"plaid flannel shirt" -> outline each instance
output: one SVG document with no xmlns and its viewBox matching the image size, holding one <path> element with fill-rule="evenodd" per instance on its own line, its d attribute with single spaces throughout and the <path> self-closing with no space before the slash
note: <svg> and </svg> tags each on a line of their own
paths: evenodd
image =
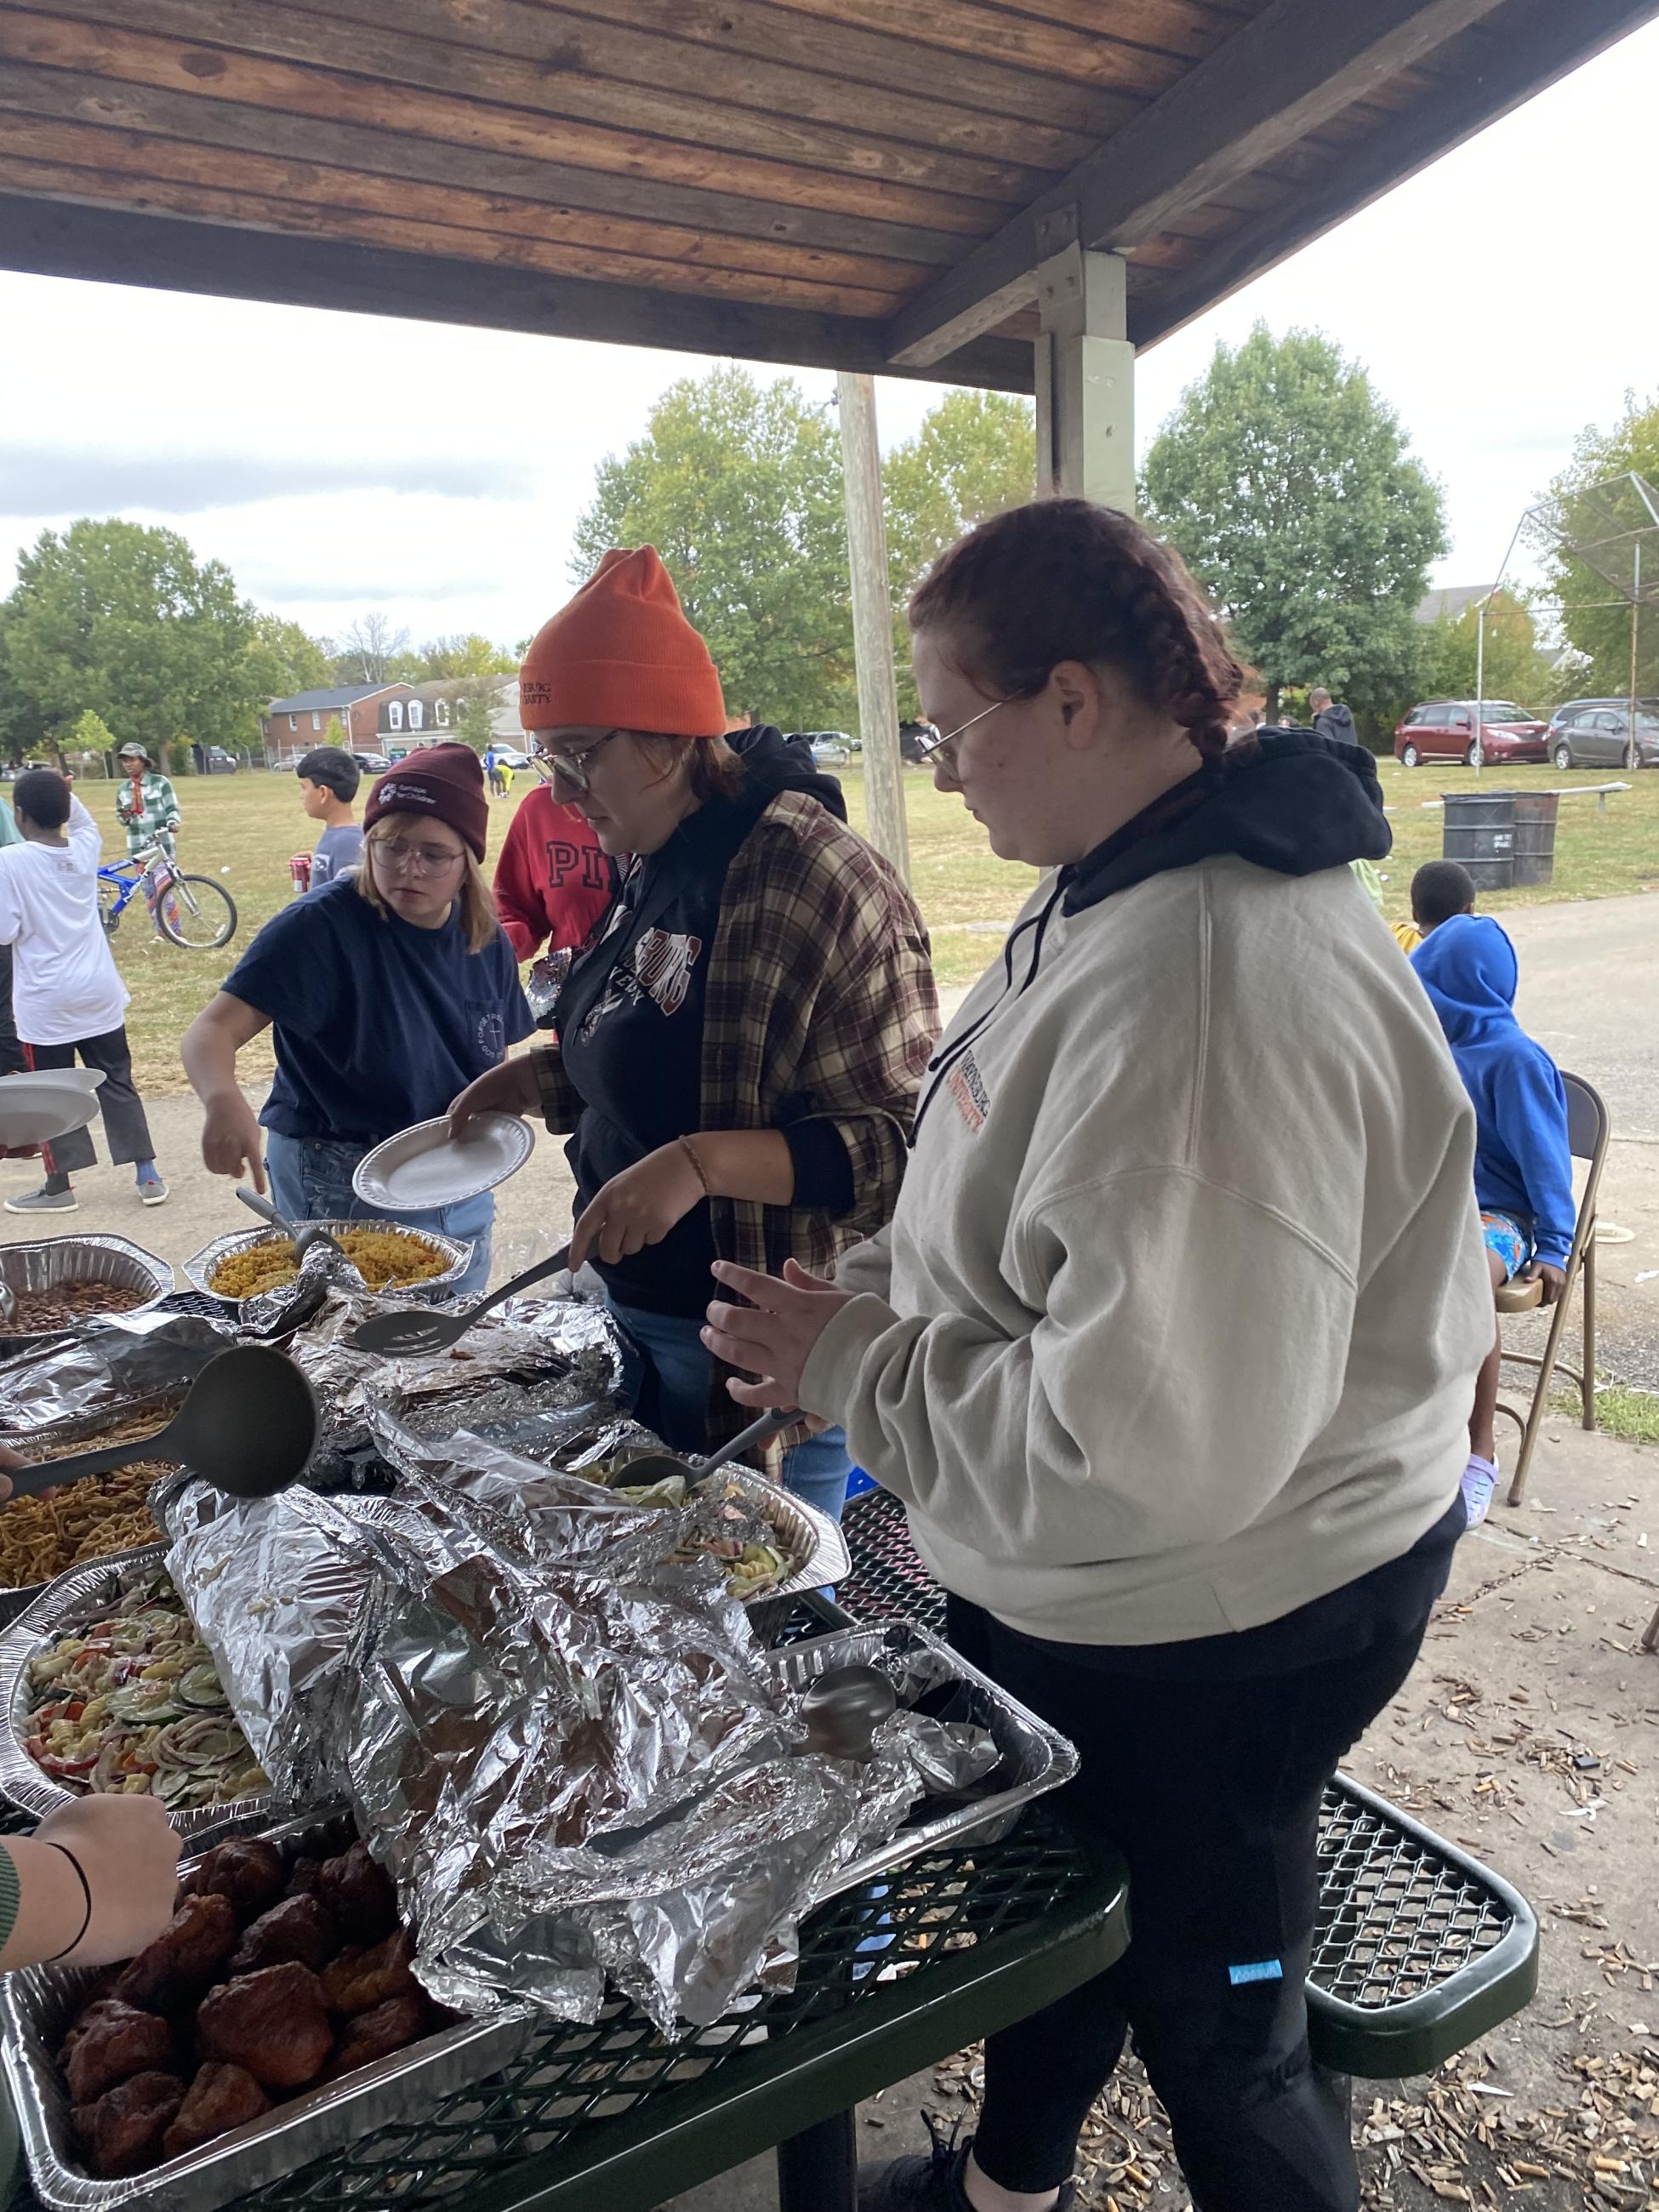
<svg viewBox="0 0 1659 2212">
<path fill-rule="evenodd" d="M 786 790 L 772 800 L 732 860 L 725 879 L 706 985 L 701 1081 L 701 1127 L 710 1131 L 781 1129 L 812 1118 L 830 1120 L 846 1146 L 853 1171 L 854 1205 L 846 1215 L 719 1198 L 711 1202 L 714 1241 L 720 1257 L 752 1269 L 777 1273 L 788 1256 L 810 1269 L 828 1271 L 842 1251 L 875 1233 L 892 1218 L 902 1176 L 915 1096 L 938 1031 L 938 1010 L 926 929 L 913 900 L 884 859 L 815 799 Z M 554 1045 L 532 1053 L 549 1132 L 572 1131 L 583 1105 Z M 726 1369 L 717 1370 L 710 1401 L 711 1438 L 733 1434 L 745 1417 L 728 1397 Z"/>
</svg>

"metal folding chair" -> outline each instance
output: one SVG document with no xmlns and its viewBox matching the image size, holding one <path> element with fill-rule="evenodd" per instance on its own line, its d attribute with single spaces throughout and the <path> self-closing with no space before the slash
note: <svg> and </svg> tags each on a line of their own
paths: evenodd
<svg viewBox="0 0 1659 2212">
<path fill-rule="evenodd" d="M 1597 1194 L 1609 1135 L 1609 1118 L 1604 1102 L 1589 1083 L 1564 1071 L 1570 1146 L 1573 1158 L 1589 1163 L 1561 1296 L 1553 1309 L 1542 1356 L 1504 1350 L 1504 1361 L 1535 1369 L 1539 1376 L 1526 1414 L 1501 1401 L 1498 1408 L 1521 1428 L 1522 1441 L 1507 1493 L 1510 1506 L 1522 1503 L 1528 1469 L 1539 1432 L 1547 1414 L 1551 1385 L 1558 1370 L 1577 1387 L 1583 1429 L 1595 1430 L 1595 1233 Z M 1559 1356 L 1573 1290 L 1583 1276 L 1582 1369 L 1569 1367 Z M 1497 1303 L 1500 1313 L 1537 1303 L 1537 1299 L 1507 1299 L 1500 1291 Z"/>
</svg>

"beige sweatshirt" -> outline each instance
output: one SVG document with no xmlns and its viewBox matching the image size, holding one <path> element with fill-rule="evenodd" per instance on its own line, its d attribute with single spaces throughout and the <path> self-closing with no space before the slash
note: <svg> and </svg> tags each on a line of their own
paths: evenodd
<svg viewBox="0 0 1659 2212">
<path fill-rule="evenodd" d="M 1473 1194 L 1474 1115 L 1431 1008 L 1388 930 L 1346 866 L 1291 879 L 1229 856 L 1156 876 L 1068 919 L 1055 908 L 1034 981 L 1019 991 L 1034 933 L 1017 939 L 1012 992 L 1000 962 L 969 996 L 940 1052 L 1002 1001 L 928 1107 L 890 1228 L 842 1260 L 836 1279 L 859 1293 L 820 1338 L 804 1378 L 803 1405 L 846 1422 L 853 1458 L 908 1502 L 916 1547 L 940 1582 L 1028 1634 L 1068 1642 L 1139 1644 L 1245 1629 L 1274 1619 L 1404 1553 L 1445 1512 L 1460 1483 L 1475 1374 L 1493 1339 L 1492 1304 Z"/>
</svg>

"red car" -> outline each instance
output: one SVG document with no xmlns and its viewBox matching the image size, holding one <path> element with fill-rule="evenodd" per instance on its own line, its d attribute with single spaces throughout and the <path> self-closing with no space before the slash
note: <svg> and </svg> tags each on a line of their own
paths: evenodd
<svg viewBox="0 0 1659 2212">
<path fill-rule="evenodd" d="M 1510 702 L 1487 700 L 1478 706 L 1480 736 L 1477 738 L 1477 702 L 1441 700 L 1414 707 L 1397 726 L 1393 750 L 1403 766 L 1413 768 L 1429 759 L 1458 761 L 1469 765 L 1547 761 L 1549 726 Z"/>
</svg>

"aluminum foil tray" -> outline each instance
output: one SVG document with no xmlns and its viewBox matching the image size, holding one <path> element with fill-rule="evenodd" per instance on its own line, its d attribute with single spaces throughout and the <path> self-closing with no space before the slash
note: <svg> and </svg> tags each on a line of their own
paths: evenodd
<svg viewBox="0 0 1659 2212">
<path fill-rule="evenodd" d="M 970 1840 L 989 1844 L 1009 1835 L 1028 1802 L 1069 1781 L 1079 1769 L 1079 1756 L 1070 1742 L 939 1638 L 919 1626 L 903 1621 L 836 1632 L 794 1644 L 769 1656 L 773 1673 L 787 1687 L 800 1691 L 826 1670 L 850 1665 L 870 1665 L 894 1678 L 904 1704 L 906 1683 L 933 1688 L 951 1682 L 962 1686 L 966 1717 L 989 1729 L 1002 1756 L 1000 1764 L 972 1793 L 956 1799 L 923 1799 L 893 1838 L 849 1863 L 813 1900 L 817 1905 L 879 1876 L 921 1853 Z"/>
<path fill-rule="evenodd" d="M 228 1233 L 209 1243 L 184 1263 L 184 1273 L 198 1291 L 216 1297 L 221 1295 L 211 1289 L 211 1277 L 217 1266 L 228 1257 L 281 1239 L 281 1232 L 269 1228 Z M 472 1243 L 424 1230 L 401 1231 L 421 1238 L 448 1255 L 451 1265 L 441 1274 L 414 1284 L 397 1286 L 397 1295 L 425 1302 L 447 1299 L 471 1260 Z M 375 1227 L 398 1233 L 401 1224 L 362 1220 L 327 1219 L 318 1224 L 334 1234 L 350 1228 Z M 250 1302 L 223 1298 L 222 1304 L 241 1310 Z"/>
<path fill-rule="evenodd" d="M 734 1462 L 716 1472 L 738 1486 L 756 1510 L 769 1522 L 792 1557 L 799 1557 L 802 1562 L 787 1579 L 748 1600 L 745 1609 L 753 1621 L 757 1607 L 789 1601 L 806 1592 L 835 1584 L 850 1572 L 850 1557 L 839 1523 L 753 1469 Z"/>
<path fill-rule="evenodd" d="M 66 1454 L 106 1429 L 115 1419 L 143 1412 L 150 1402 L 154 1402 L 157 1428 L 166 1425 L 167 1406 L 182 1396 L 182 1385 L 177 1392 L 159 1394 L 152 1401 L 136 1397 L 117 1414 L 112 1408 L 42 1426 L 27 1433 L 28 1445 L 46 1444 Z M 0 1588 L 0 1629 L 10 1625 L 26 1607 L 51 1586 L 47 1582 Z M 152 1486 L 151 1498 L 154 1513 L 155 1489 Z"/>
<path fill-rule="evenodd" d="M 93 1280 L 143 1291 L 141 1304 L 117 1316 L 88 1316 L 85 1320 L 125 1319 L 154 1307 L 174 1290 L 173 1270 L 168 1263 L 121 1237 L 88 1234 L 0 1246 L 0 1276 L 15 1291 L 48 1290 L 65 1282 Z M 18 1333 L 0 1323 L 0 1336 L 15 1352 L 75 1333 L 80 1324 L 40 1332 Z"/>
<path fill-rule="evenodd" d="M 196 2151 L 127 2180 L 96 2181 L 81 2169 L 70 2119 L 70 2100 L 53 2056 L 70 2021 L 96 1978 L 95 1970 L 43 1966 L 14 1972 L 0 1982 L 0 2013 L 4 2071 L 37 2198 L 48 2212 L 114 2212 L 114 2208 L 142 2203 L 164 2212 L 213 2212 L 319 2158 L 495 2074 L 519 2057 L 537 2029 L 536 2014 L 529 2005 L 514 2005 L 465 2021 L 339 2081 L 306 2094 Z M 328 1821 L 312 1815 L 274 1827 L 255 1821 L 239 1823 L 239 1832 L 264 1834 L 280 1845 L 325 1840 L 338 1850 L 352 1832 L 349 1820 Z"/>
<path fill-rule="evenodd" d="M 0 1637 L 0 1794 L 22 1810 L 40 1818 L 78 1797 L 38 1767 L 24 1748 L 27 1710 L 27 1663 L 33 1656 L 93 1614 L 114 1595 L 125 1569 L 164 1565 L 167 1546 L 159 1543 L 70 1570 L 47 1585 Z M 253 1797 L 182 1810 L 170 1816 L 176 1832 L 193 1844 L 252 1818 L 266 1824 L 289 1810 L 264 1793 Z"/>
</svg>

